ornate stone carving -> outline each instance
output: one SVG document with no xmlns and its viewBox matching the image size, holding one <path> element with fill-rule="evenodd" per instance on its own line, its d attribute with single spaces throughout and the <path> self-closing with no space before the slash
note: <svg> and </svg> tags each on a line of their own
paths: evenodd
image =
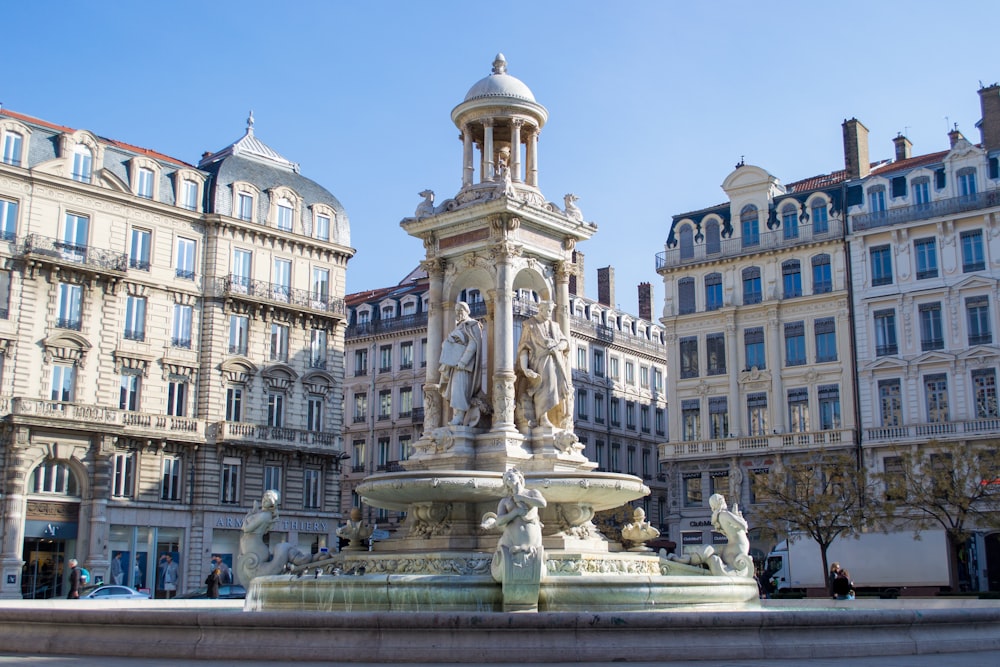
<svg viewBox="0 0 1000 667">
<path fill-rule="evenodd" d="M 418 502 L 411 505 L 412 518 L 413 522 L 410 529 L 410 535 L 414 537 L 428 538 L 451 534 L 452 526 L 451 522 L 452 512 L 452 503 Z"/>
</svg>

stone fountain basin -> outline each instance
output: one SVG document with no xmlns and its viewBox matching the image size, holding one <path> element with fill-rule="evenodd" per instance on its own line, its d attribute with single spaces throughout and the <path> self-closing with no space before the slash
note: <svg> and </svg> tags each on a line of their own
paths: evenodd
<svg viewBox="0 0 1000 667">
<path fill-rule="evenodd" d="M 356 490 L 373 507 L 405 512 L 412 503 L 431 502 L 488 503 L 497 501 L 506 494 L 502 480 L 502 473 L 484 471 L 421 470 L 413 471 L 378 473 L 368 477 Z M 626 503 L 649 494 L 649 488 L 636 476 L 618 473 L 588 472 L 547 472 L 525 472 L 526 486 L 541 492 L 549 504 L 585 504 L 598 511 L 620 507 Z"/>
</svg>

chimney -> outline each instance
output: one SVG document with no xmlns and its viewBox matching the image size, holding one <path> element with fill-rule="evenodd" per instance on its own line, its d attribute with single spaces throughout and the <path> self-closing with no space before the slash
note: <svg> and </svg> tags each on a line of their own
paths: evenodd
<svg viewBox="0 0 1000 667">
<path fill-rule="evenodd" d="M 989 151 L 1000 149 L 1000 84 L 995 83 L 989 86 L 981 88 L 978 92 L 980 97 L 981 104 L 982 118 L 979 123 L 981 134 L 981 140 L 984 150 Z"/>
<path fill-rule="evenodd" d="M 951 148 L 954 148 L 956 144 L 959 140 L 964 139 L 964 137 L 957 127 L 957 122 L 952 130 L 948 134 Z"/>
<path fill-rule="evenodd" d="M 867 177 L 870 172 L 870 167 L 868 137 L 869 133 L 868 129 L 855 118 L 843 122 L 843 135 L 845 162 L 845 168 L 849 179 L 855 179 Z"/>
<path fill-rule="evenodd" d="M 652 321 L 652 291 L 650 282 L 643 282 L 638 285 L 638 309 L 639 317 L 648 321 Z"/>
<path fill-rule="evenodd" d="M 614 270 L 612 266 L 598 269 L 598 302 L 604 306 L 614 307 Z"/>
<path fill-rule="evenodd" d="M 572 257 L 571 261 L 573 268 L 569 276 L 569 293 L 581 297 L 585 297 L 584 290 L 584 253 L 574 250 L 572 253 Z"/>
<path fill-rule="evenodd" d="M 909 159 L 911 156 L 912 143 L 903 135 L 900 132 L 893 140 L 895 147 L 895 160 L 898 161 Z"/>
</svg>

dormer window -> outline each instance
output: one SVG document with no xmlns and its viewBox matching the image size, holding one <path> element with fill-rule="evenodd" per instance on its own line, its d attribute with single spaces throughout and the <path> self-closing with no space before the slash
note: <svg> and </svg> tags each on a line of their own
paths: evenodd
<svg viewBox="0 0 1000 667">
<path fill-rule="evenodd" d="M 149 199 L 153 199 L 153 188 L 154 172 L 150 169 L 143 167 L 137 170 L 137 177 L 136 194 L 140 197 Z"/>
<path fill-rule="evenodd" d="M 87 183 L 91 182 L 92 174 L 92 165 L 93 159 L 91 150 L 85 145 L 79 144 L 74 148 L 73 161 L 73 166 L 71 174 L 72 179 L 81 182 Z"/>
<path fill-rule="evenodd" d="M 383 320 L 393 319 L 395 311 L 394 306 L 390 305 L 386 305 L 381 308 L 381 316 Z"/>
<path fill-rule="evenodd" d="M 253 221 L 253 197 L 246 193 L 241 193 L 238 195 L 237 210 L 237 217 L 242 220 L 247 221 Z"/>
<path fill-rule="evenodd" d="M 959 189 L 959 196 L 968 197 L 977 194 L 976 172 L 976 168 L 968 167 L 958 171 L 956 175 Z"/>
<path fill-rule="evenodd" d="M 740 216 L 741 221 L 742 243 L 743 247 L 759 245 L 760 241 L 759 232 L 759 218 L 757 206 L 751 205 L 747 205 L 742 210 Z"/>
<path fill-rule="evenodd" d="M 331 220 L 329 216 L 320 214 L 316 216 L 315 237 L 320 240 L 329 241 L 330 237 L 330 226 Z"/>
<path fill-rule="evenodd" d="M 3 144 L 2 161 L 7 164 L 20 167 L 22 163 L 21 159 L 23 147 L 23 137 L 20 133 L 11 131 L 5 131 L 3 138 Z"/>
<path fill-rule="evenodd" d="M 185 179 L 182 183 L 181 190 L 181 206 L 186 209 L 194 211 L 198 209 L 198 184 L 193 181 Z"/>
<path fill-rule="evenodd" d="M 286 231 L 291 231 L 292 229 L 293 214 L 294 210 L 290 202 L 286 199 L 282 199 L 278 201 L 277 208 L 277 214 L 276 225 L 279 230 Z"/>
</svg>

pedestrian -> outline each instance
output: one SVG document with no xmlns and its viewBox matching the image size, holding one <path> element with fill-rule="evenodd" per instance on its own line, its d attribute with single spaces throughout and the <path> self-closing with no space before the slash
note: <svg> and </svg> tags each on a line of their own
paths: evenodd
<svg viewBox="0 0 1000 667">
<path fill-rule="evenodd" d="M 74 558 L 69 561 L 70 572 L 69 575 L 69 592 L 66 599 L 79 599 L 82 580 L 82 570 L 79 566 L 78 561 Z"/>
<path fill-rule="evenodd" d="M 828 578 L 828 588 L 831 594 L 831 597 L 834 597 L 833 590 L 833 586 L 836 579 L 841 569 L 839 562 L 833 562 L 830 566 L 830 570 Z"/>
<path fill-rule="evenodd" d="M 212 558 L 213 567 L 219 569 L 220 572 L 221 584 L 233 584 L 231 570 L 219 554 L 215 554 Z"/>
<path fill-rule="evenodd" d="M 177 563 L 173 561 L 172 555 L 167 553 L 160 556 L 160 562 L 161 580 L 165 598 L 171 598 L 176 596 L 177 587 L 179 576 Z"/>
<path fill-rule="evenodd" d="M 851 600 L 855 599 L 855 594 L 853 582 L 851 581 L 849 572 L 845 569 L 840 569 L 832 586 L 832 592 L 836 600 Z"/>
<path fill-rule="evenodd" d="M 207 593 L 208 598 L 213 599 L 219 599 L 219 591 L 221 579 L 221 572 L 219 568 L 214 568 L 206 579 Z"/>
<path fill-rule="evenodd" d="M 119 585 L 124 584 L 123 579 L 124 573 L 122 565 L 122 552 L 117 552 L 111 562 L 110 572 L 112 584 Z"/>
</svg>

